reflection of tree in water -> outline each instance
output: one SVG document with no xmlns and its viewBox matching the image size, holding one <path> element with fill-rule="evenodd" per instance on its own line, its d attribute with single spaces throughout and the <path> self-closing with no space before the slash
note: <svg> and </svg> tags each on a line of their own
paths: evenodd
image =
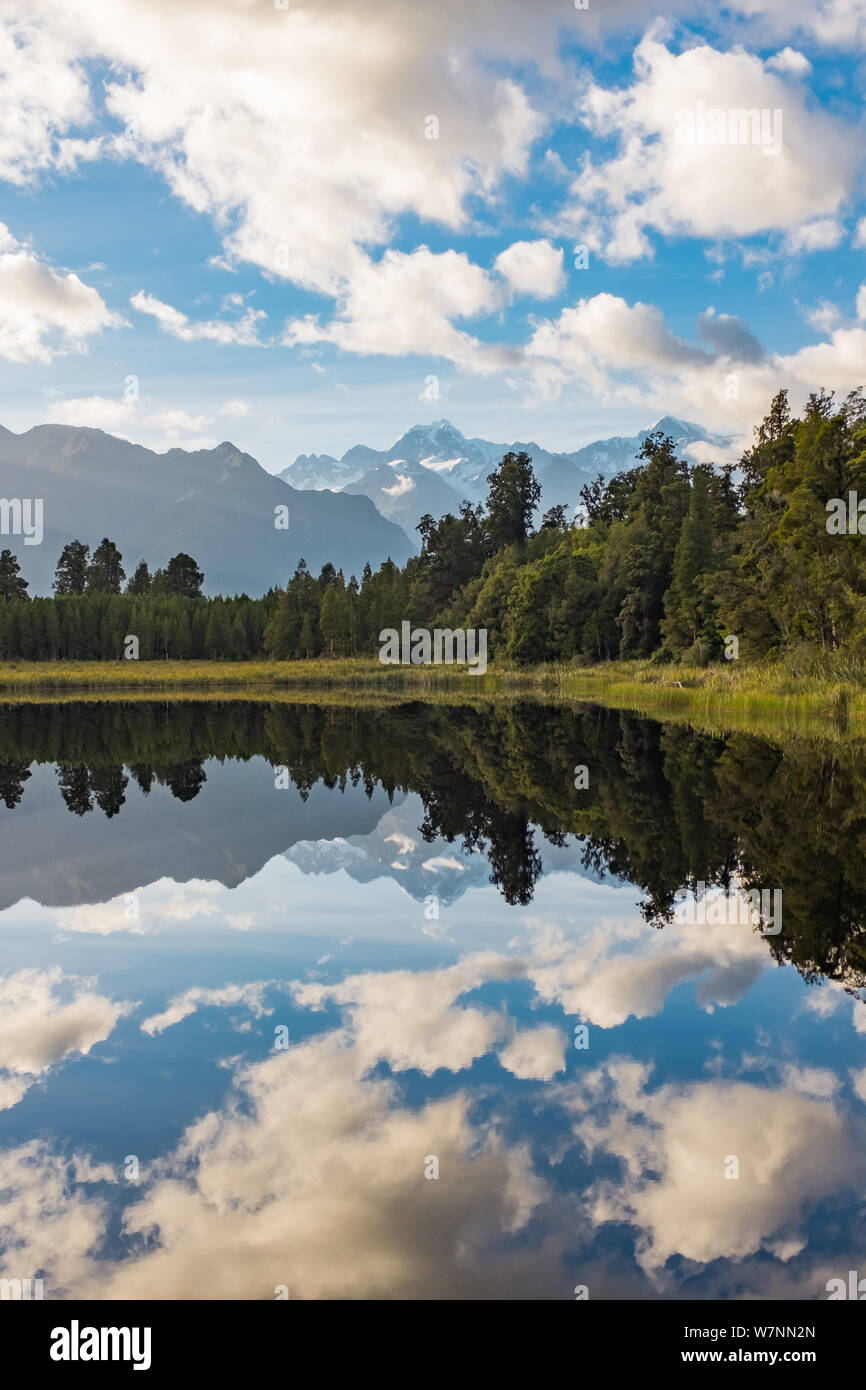
<svg viewBox="0 0 866 1390">
<path fill-rule="evenodd" d="M 125 794 L 129 781 L 122 764 L 90 768 L 82 765 L 58 765 L 58 783 L 63 800 L 71 812 L 81 816 L 99 807 L 109 819 L 118 814 L 125 803 Z M 130 768 L 131 775 L 145 795 L 149 794 L 154 780 L 167 787 L 177 799 L 186 802 L 194 800 L 207 778 L 201 762 L 192 760 L 169 767 L 154 769 L 137 764 Z"/>
<path fill-rule="evenodd" d="M 93 809 L 93 800 L 90 789 L 90 776 L 86 766 L 72 766 L 60 765 L 58 769 L 58 781 L 62 797 L 69 810 L 80 817 Z"/>
<path fill-rule="evenodd" d="M 10 811 L 20 803 L 23 794 L 25 781 L 31 777 L 28 762 L 1 762 L 0 767 L 0 799 Z"/>
<path fill-rule="evenodd" d="M 718 738 L 599 707 L 542 706 L 528 702 L 451 706 L 407 702 L 395 707 L 358 709 L 282 703 L 71 704 L 0 709 L 0 797 L 12 812 L 21 803 L 29 762 L 56 763 L 62 800 L 78 816 L 98 807 L 111 817 L 123 807 L 129 774 L 146 795 L 157 781 L 182 801 L 194 800 L 205 780 L 205 760 L 262 758 L 285 767 L 302 797 L 318 784 L 333 788 L 362 785 L 369 798 L 377 787 L 417 793 L 425 806 L 420 832 L 428 842 L 438 837 L 488 857 L 492 878 L 509 904 L 530 903 L 541 872 L 540 838 L 560 846 L 572 835 L 582 842 L 584 868 L 637 886 L 644 918 L 657 927 L 669 924 L 677 890 L 704 881 L 708 886 L 783 889 L 783 933 L 765 940 L 776 959 L 792 962 L 808 979 L 829 976 L 853 989 L 866 979 L 866 878 L 861 871 L 866 841 L 866 764 L 855 741 L 822 745 L 796 741 L 782 747 L 744 734 Z M 575 790 L 574 767 L 589 767 L 589 787 Z"/>
<path fill-rule="evenodd" d="M 125 791 L 129 779 L 124 773 L 122 765 L 97 768 L 90 770 L 90 787 L 97 805 L 108 818 L 118 814 L 125 801 Z"/>
<path fill-rule="evenodd" d="M 174 797 L 183 802 L 191 801 L 198 795 L 207 778 L 201 762 L 191 760 L 171 767 L 159 769 L 155 772 L 158 781 L 172 792 Z"/>
</svg>

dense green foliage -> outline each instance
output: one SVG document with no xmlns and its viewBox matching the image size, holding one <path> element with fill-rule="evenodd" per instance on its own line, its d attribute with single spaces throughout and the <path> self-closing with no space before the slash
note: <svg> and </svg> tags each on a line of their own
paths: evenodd
<svg viewBox="0 0 866 1390">
<path fill-rule="evenodd" d="M 866 402 L 861 392 L 851 393 L 839 408 L 824 391 L 810 396 L 800 420 L 791 417 L 785 391 L 778 394 L 737 469 L 678 460 L 672 440 L 658 433 L 647 436 L 636 466 L 607 480 L 601 476 L 582 491 L 583 515 L 574 523 L 556 506 L 532 529 L 540 492 L 527 454 L 508 453 L 490 476 L 487 508 L 463 503 L 457 514 L 420 520 L 421 552 L 401 568 L 387 560 L 375 573 L 366 565 L 360 581 L 327 564 L 315 577 L 302 560 L 285 588 L 258 599 L 201 597 L 202 576 L 191 556 L 178 555 L 153 576 L 142 561 L 122 594 L 122 557 L 107 537 L 92 554 L 78 540 L 66 546 L 58 565 L 54 599 L 28 599 L 12 552 L 0 553 L 0 659 L 120 659 L 128 633 L 138 637 L 141 657 L 294 659 L 375 654 L 381 631 L 407 621 L 422 628 L 486 628 L 489 653 L 519 663 L 651 658 L 705 664 L 732 652 L 749 660 L 784 654 L 800 666 L 828 651 L 866 652 L 866 544 L 860 534 L 831 534 L 827 502 L 866 492 Z"/>
</svg>

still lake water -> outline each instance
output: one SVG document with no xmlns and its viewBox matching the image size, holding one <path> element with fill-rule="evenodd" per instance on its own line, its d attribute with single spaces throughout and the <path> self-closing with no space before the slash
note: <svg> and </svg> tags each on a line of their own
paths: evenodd
<svg viewBox="0 0 866 1390">
<path fill-rule="evenodd" d="M 43 1279 L 45 1298 L 573 1298 L 579 1286 L 593 1298 L 827 1298 L 827 1281 L 866 1269 L 866 935 L 864 745 L 783 747 L 741 734 L 722 739 L 596 707 L 407 705 L 363 710 L 301 703 L 22 704 L 0 708 L 0 1276 Z M 782 931 L 773 934 L 681 899 L 697 883 L 783 892 Z"/>
</svg>

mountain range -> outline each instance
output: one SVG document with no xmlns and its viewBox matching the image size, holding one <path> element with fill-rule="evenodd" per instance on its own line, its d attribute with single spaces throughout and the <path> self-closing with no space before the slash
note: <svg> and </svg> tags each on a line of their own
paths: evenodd
<svg viewBox="0 0 866 1390">
<path fill-rule="evenodd" d="M 0 535 L 0 546 L 15 551 L 32 595 L 49 593 L 57 560 L 65 543 L 76 538 L 95 547 L 105 535 L 118 544 L 130 576 L 139 560 L 146 559 L 152 571 L 181 550 L 193 556 L 205 575 L 205 592 L 263 594 L 270 586 L 285 585 L 302 557 L 315 573 L 328 560 L 359 576 L 367 560 L 375 567 L 389 557 L 401 565 L 417 547 L 397 525 L 382 516 L 367 496 L 297 489 L 262 468 L 252 457 L 226 441 L 213 449 L 188 452 L 175 447 L 162 455 L 95 429 L 45 424 L 18 435 L 0 427 L 0 493 L 4 499 L 43 499 L 44 534 L 41 544 L 28 545 L 21 535 Z M 278 507 L 288 507 L 288 529 L 277 529 Z"/>
<path fill-rule="evenodd" d="M 487 476 L 507 451 L 524 451 L 530 456 L 543 493 L 538 513 L 560 503 L 572 514 L 579 504 L 581 488 L 600 472 L 608 476 L 634 465 L 644 438 L 655 429 L 671 436 L 679 452 L 697 462 L 720 452 L 727 455 L 732 440 L 672 416 L 665 416 L 648 429 L 633 436 L 601 439 L 572 452 L 551 452 L 533 441 L 502 444 L 478 438 L 468 438 L 446 419 L 411 427 L 389 449 L 380 451 L 365 445 L 354 445 L 339 460 L 327 454 L 301 455 L 278 476 L 301 491 L 326 490 L 369 497 L 382 515 L 399 525 L 411 538 L 421 517 L 428 512 L 437 517 L 458 508 L 464 498 L 476 504 L 487 496 Z"/>
<path fill-rule="evenodd" d="M 255 459 L 227 441 L 210 450 L 156 452 L 95 429 L 54 424 L 38 426 L 18 436 L 0 425 L 0 493 L 3 499 L 42 499 L 43 533 L 41 544 L 27 544 L 25 536 L 12 534 L 7 508 L 0 508 L 0 546 L 15 551 L 32 594 L 49 594 L 59 553 L 67 542 L 77 538 L 95 547 L 105 535 L 120 547 L 128 575 L 143 558 L 153 571 L 181 550 L 193 556 L 205 574 L 205 592 L 260 594 L 287 581 L 302 557 L 315 573 L 328 561 L 358 577 L 367 561 L 375 568 L 389 557 L 400 566 L 420 547 L 415 529 L 422 515 L 455 512 L 464 498 L 480 503 L 488 492 L 487 476 L 507 451 L 525 451 L 531 457 L 543 491 L 538 513 L 560 503 L 573 515 L 583 486 L 600 472 L 607 476 L 633 465 L 647 432 L 598 441 L 571 453 L 552 453 L 534 442 L 502 444 L 465 436 L 445 419 L 412 427 L 385 451 L 357 444 L 338 460 L 328 455 L 301 455 L 278 476 L 265 471 Z M 705 458 L 728 452 L 730 440 L 668 415 L 652 426 L 671 436 L 686 457 Z M 280 508 L 287 509 L 287 529 L 275 525 Z"/>
</svg>

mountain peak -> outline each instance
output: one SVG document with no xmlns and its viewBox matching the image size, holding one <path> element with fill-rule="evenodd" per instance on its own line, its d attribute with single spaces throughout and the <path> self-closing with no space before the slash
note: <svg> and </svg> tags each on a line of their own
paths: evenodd
<svg viewBox="0 0 866 1390">
<path fill-rule="evenodd" d="M 443 418 L 428 424 L 416 424 L 407 429 L 398 439 L 393 447 L 395 448 L 405 440 L 413 438 L 424 438 L 437 439 L 443 436 L 450 437 L 460 442 L 464 442 L 464 435 L 451 422 Z"/>
</svg>

